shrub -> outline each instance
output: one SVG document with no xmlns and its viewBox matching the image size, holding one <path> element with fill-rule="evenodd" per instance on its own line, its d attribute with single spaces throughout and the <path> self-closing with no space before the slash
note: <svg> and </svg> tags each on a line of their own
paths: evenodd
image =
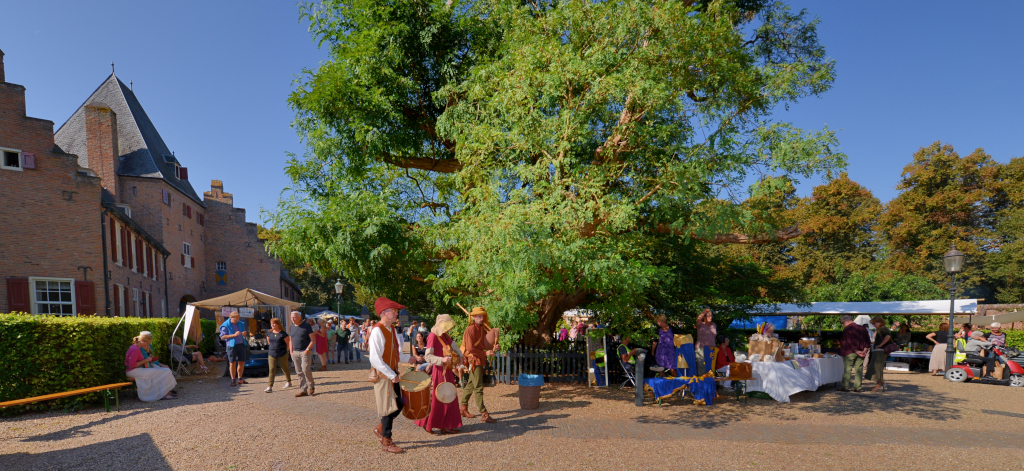
<svg viewBox="0 0 1024 471">
<path fill-rule="evenodd" d="M 0 402 L 44 395 L 126 381 L 124 360 L 131 341 L 140 331 L 147 330 L 153 333 L 153 353 L 161 359 L 169 359 L 168 341 L 178 319 L 172 318 L 128 318 L 40 316 L 22 313 L 0 314 L 0 373 Z M 61 409 L 76 409 L 89 402 L 103 399 L 98 393 L 2 410 L 5 414 L 28 410 Z"/>
<path fill-rule="evenodd" d="M 198 345 L 200 350 L 204 356 L 208 356 L 212 354 L 214 350 L 215 344 L 217 328 L 215 321 L 206 319 L 201 319 L 200 322 L 201 331 L 203 335 L 202 341 Z"/>
</svg>

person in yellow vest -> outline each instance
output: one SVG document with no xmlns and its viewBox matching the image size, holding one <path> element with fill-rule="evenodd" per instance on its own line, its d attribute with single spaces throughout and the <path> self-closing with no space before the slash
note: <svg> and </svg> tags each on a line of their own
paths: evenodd
<svg viewBox="0 0 1024 471">
<path fill-rule="evenodd" d="M 954 364 L 962 363 L 966 358 L 966 345 L 967 341 L 964 337 L 963 331 L 960 331 L 954 334 L 955 339 L 955 343 Z"/>
<path fill-rule="evenodd" d="M 373 431 L 380 441 L 385 452 L 403 454 L 404 450 L 396 446 L 392 439 L 392 428 L 394 420 L 402 410 L 401 395 L 398 384 L 400 379 L 396 371 L 398 365 L 400 348 L 394 326 L 400 310 L 406 307 L 381 296 L 375 303 L 375 311 L 382 320 L 372 327 L 368 342 L 369 346 L 369 357 L 372 369 L 371 375 L 377 378 L 374 384 L 374 394 L 377 411 L 380 418 L 380 423 Z"/>
</svg>

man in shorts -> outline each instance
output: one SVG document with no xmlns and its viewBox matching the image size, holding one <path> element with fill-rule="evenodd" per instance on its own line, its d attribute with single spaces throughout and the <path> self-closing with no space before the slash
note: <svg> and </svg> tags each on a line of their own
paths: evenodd
<svg viewBox="0 0 1024 471">
<path fill-rule="evenodd" d="M 248 384 L 243 378 L 243 373 L 245 362 L 248 358 L 249 351 L 246 338 L 247 334 L 247 327 L 246 323 L 240 320 L 239 312 L 233 311 L 220 327 L 220 338 L 226 341 L 227 357 L 229 364 L 228 368 L 232 380 L 230 386 L 234 387 L 240 384 Z"/>
</svg>

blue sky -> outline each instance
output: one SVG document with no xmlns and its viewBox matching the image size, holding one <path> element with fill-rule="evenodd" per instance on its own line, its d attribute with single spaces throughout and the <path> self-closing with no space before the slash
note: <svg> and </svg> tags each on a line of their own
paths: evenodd
<svg viewBox="0 0 1024 471">
<path fill-rule="evenodd" d="M 287 152 L 303 153 L 303 146 L 290 126 L 293 116 L 285 101 L 300 70 L 314 67 L 327 56 L 313 44 L 305 25 L 298 22 L 298 6 L 288 1 L 191 1 L 159 2 L 34 0 L 6 3 L 3 8 L 4 27 L 0 29 L 0 47 L 5 53 L 7 81 L 27 86 L 28 115 L 53 121 L 57 129 L 109 74 L 112 60 L 121 81 L 134 83 L 134 90 L 167 144 L 188 169 L 193 186 L 200 192 L 208 190 L 210 179 L 221 179 L 239 206 L 248 209 L 248 221 L 259 221 L 259 208 L 273 208 L 288 179 L 282 174 Z M 937 140 L 952 144 L 962 155 L 981 147 L 1001 163 L 1024 154 L 1020 117 L 1024 96 L 1020 83 L 1024 75 L 1024 35 L 1019 35 L 1019 18 L 1024 17 L 1024 2 L 864 1 L 856 2 L 798 0 L 790 3 L 821 18 L 819 37 L 837 63 L 838 76 L 832 90 L 820 98 L 808 98 L 777 116 L 813 130 L 826 125 L 838 132 L 842 151 L 848 155 L 850 177 L 872 190 L 884 202 L 894 197 L 901 172 L 916 150 Z M 821 181 L 810 181 L 799 187 L 803 195 Z"/>
</svg>

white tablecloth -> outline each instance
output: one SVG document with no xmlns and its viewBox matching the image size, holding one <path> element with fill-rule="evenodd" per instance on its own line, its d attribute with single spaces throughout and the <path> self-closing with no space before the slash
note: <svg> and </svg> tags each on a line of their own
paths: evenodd
<svg viewBox="0 0 1024 471">
<path fill-rule="evenodd" d="M 824 384 L 841 381 L 843 370 L 842 358 L 823 358 L 821 359 L 808 359 L 808 366 L 797 369 L 786 362 L 756 362 L 752 364 L 752 375 L 753 379 L 747 382 L 747 391 L 761 391 L 766 393 L 774 399 L 780 402 L 790 402 L 789 396 L 802 391 L 813 391 Z"/>
</svg>

